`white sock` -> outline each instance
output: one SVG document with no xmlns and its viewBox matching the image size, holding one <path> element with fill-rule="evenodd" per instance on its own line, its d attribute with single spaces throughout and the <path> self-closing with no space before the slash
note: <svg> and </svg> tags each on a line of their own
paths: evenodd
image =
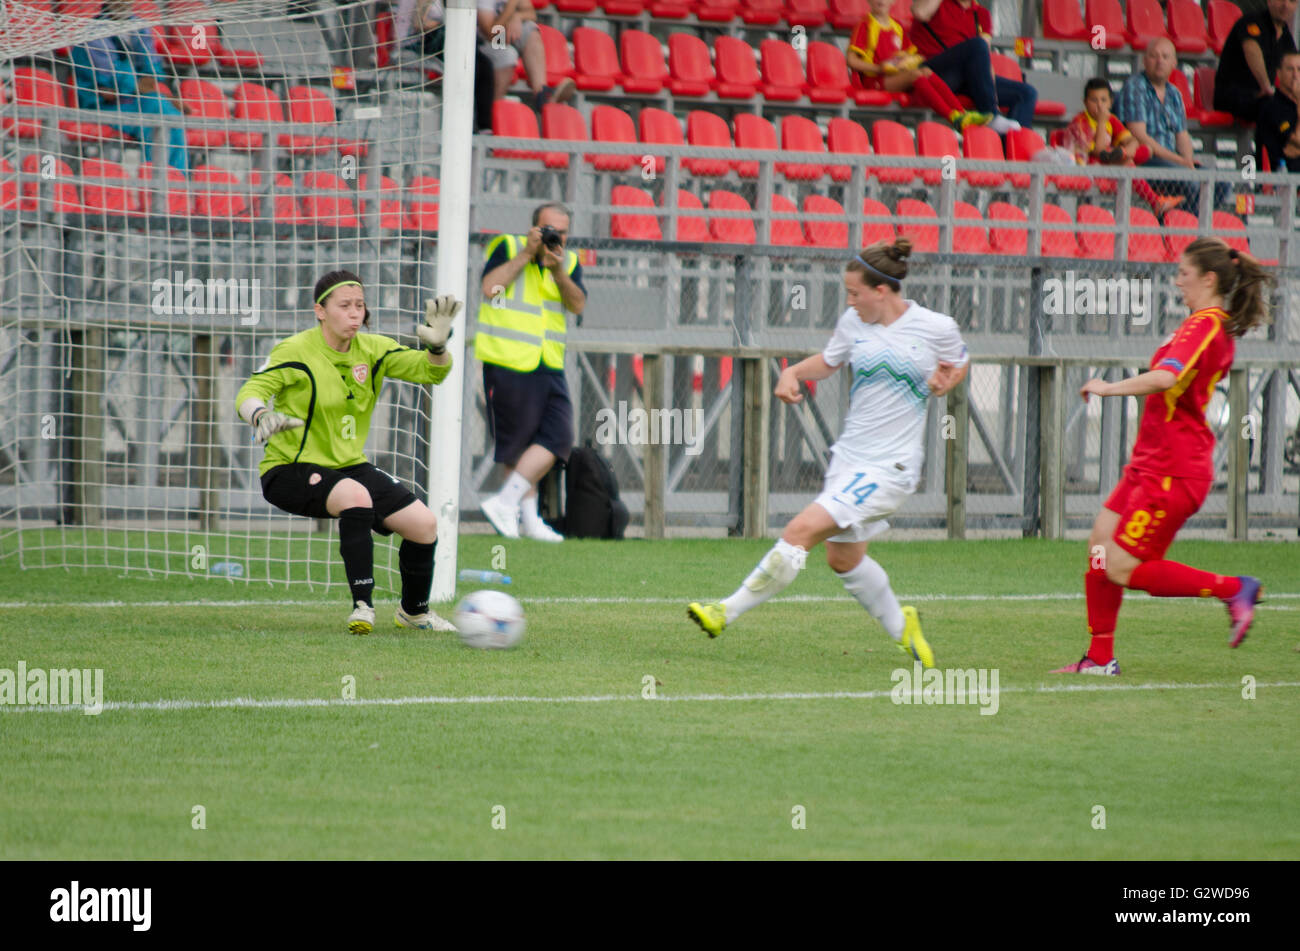
<svg viewBox="0 0 1300 951">
<path fill-rule="evenodd" d="M 846 588 L 862 605 L 869 613 L 879 621 L 894 641 L 901 642 L 904 626 L 904 620 L 899 602 L 891 588 L 887 574 L 879 564 L 865 554 L 862 561 L 847 573 L 837 573 Z"/>
<path fill-rule="evenodd" d="M 778 540 L 774 546 L 763 558 L 734 594 L 721 602 L 725 609 L 727 624 L 731 623 L 744 613 L 762 603 L 788 586 L 804 566 L 808 552 L 801 547 Z"/>
<path fill-rule="evenodd" d="M 507 505 L 514 507 L 520 506 L 523 497 L 532 487 L 530 482 L 518 472 L 513 471 L 497 494 L 497 498 Z"/>
<path fill-rule="evenodd" d="M 520 500 L 521 523 L 524 528 L 531 529 L 543 523 L 538 512 L 538 496 L 535 491 L 531 491 Z"/>
<path fill-rule="evenodd" d="M 1020 129 L 1021 125 L 1016 121 L 995 113 L 994 118 L 988 123 L 988 127 L 999 134 L 1004 134 L 1008 132 Z"/>
</svg>

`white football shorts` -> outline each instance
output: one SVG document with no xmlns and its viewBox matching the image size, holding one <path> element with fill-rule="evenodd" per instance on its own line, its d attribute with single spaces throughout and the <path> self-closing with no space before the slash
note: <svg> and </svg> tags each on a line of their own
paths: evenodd
<svg viewBox="0 0 1300 951">
<path fill-rule="evenodd" d="M 886 531 L 890 525 L 884 519 L 897 510 L 912 492 L 908 486 L 895 480 L 884 470 L 855 466 L 834 456 L 824 478 L 823 489 L 814 501 L 828 512 L 837 525 L 845 530 L 827 540 L 839 543 L 853 543 L 864 542 Z"/>
</svg>

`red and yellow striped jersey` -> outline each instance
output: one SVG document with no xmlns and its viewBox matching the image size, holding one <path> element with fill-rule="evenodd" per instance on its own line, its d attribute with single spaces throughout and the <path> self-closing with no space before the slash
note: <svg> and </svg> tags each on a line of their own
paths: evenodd
<svg viewBox="0 0 1300 951">
<path fill-rule="evenodd" d="M 1163 475 L 1213 479 L 1214 436 L 1206 420 L 1205 413 L 1218 381 L 1226 375 L 1233 362 L 1235 345 L 1223 324 L 1228 315 L 1220 308 L 1212 307 L 1194 312 L 1180 325 L 1176 332 L 1155 351 L 1149 368 L 1166 370 L 1177 374 L 1177 381 L 1171 389 L 1147 396 L 1130 465 L 1136 468 Z"/>
</svg>

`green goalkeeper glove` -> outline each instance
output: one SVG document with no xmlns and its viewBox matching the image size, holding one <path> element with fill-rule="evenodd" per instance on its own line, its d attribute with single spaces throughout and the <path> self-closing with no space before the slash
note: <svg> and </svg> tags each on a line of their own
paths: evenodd
<svg viewBox="0 0 1300 951">
<path fill-rule="evenodd" d="M 445 295 L 426 302 L 425 325 L 417 328 L 417 334 L 423 346 L 434 354 L 441 354 L 445 352 L 447 342 L 451 335 L 453 322 L 462 307 L 462 302 L 451 295 Z"/>
<path fill-rule="evenodd" d="M 300 419 L 267 409 L 263 409 L 255 413 L 252 422 L 257 434 L 258 443 L 265 443 L 275 434 L 286 430 L 299 428 L 304 425 L 304 421 Z"/>
</svg>

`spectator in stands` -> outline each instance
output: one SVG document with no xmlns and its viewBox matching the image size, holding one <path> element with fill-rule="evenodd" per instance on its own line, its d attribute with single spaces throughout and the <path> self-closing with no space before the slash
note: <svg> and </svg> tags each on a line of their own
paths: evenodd
<svg viewBox="0 0 1300 951">
<path fill-rule="evenodd" d="M 536 485 L 558 460 L 567 460 L 573 440 L 573 413 L 564 373 L 566 313 L 581 315 L 587 300 L 577 255 L 565 248 L 572 214 L 564 205 L 549 202 L 535 209 L 528 235 L 499 235 L 488 244 L 481 286 L 482 298 L 474 344 L 477 358 L 483 362 L 484 386 L 495 443 L 494 461 L 505 465 L 510 475 L 498 493 L 482 501 L 481 508 L 498 532 L 508 538 L 523 537 L 558 543 L 564 538 L 549 528 L 538 514 Z"/>
<path fill-rule="evenodd" d="M 1225 41 L 1216 74 L 1213 107 L 1217 110 L 1231 112 L 1240 122 L 1253 123 L 1263 102 L 1274 94 L 1273 81 L 1284 53 L 1296 51 L 1296 46 L 1290 28 L 1297 12 L 1297 0 L 1268 0 L 1267 9 L 1242 16 L 1234 25 Z"/>
<path fill-rule="evenodd" d="M 179 104 L 165 97 L 159 83 L 166 76 L 162 60 L 154 49 L 153 36 L 148 30 L 141 29 L 92 40 L 71 49 L 79 108 L 183 117 Z M 189 168 L 184 129 L 178 121 L 168 131 L 168 164 L 188 173 Z M 114 126 L 120 131 L 143 142 L 145 161 L 152 161 L 152 144 L 157 127 Z M 100 14 L 103 19 L 125 20 L 132 17 L 130 0 L 108 0 Z"/>
<path fill-rule="evenodd" d="M 1267 155 L 1268 167 L 1273 171 L 1300 171 L 1300 52 L 1290 51 L 1283 53 L 1277 75 L 1276 92 L 1261 104 L 1256 120 L 1256 152 L 1262 166 Z"/>
<path fill-rule="evenodd" d="M 516 64 L 522 58 L 528 85 L 534 97 L 534 107 L 539 113 L 547 102 L 565 102 L 575 94 L 576 86 L 572 78 L 566 78 L 553 89 L 546 86 L 547 71 L 544 44 L 536 23 L 536 14 L 529 0 L 477 0 L 478 20 L 482 48 L 496 71 L 496 99 L 504 96 L 514 80 Z"/>
<path fill-rule="evenodd" d="M 1079 164 L 1102 164 L 1128 166 L 1143 165 L 1151 158 L 1151 151 L 1147 146 L 1140 144 L 1111 111 L 1112 99 L 1110 84 L 1104 78 L 1093 78 L 1086 83 L 1084 93 L 1084 110 L 1074 117 L 1065 130 L 1066 146 L 1074 151 Z M 1158 195 L 1145 180 L 1134 179 L 1133 191 L 1147 202 L 1158 217 L 1183 203 L 1184 197 L 1180 195 Z"/>
<path fill-rule="evenodd" d="M 442 57 L 445 43 L 445 10 L 442 0 L 419 0 L 411 20 L 412 37 L 405 44 L 424 57 Z M 475 120 L 476 132 L 490 132 L 492 127 L 492 106 L 495 96 L 495 79 L 492 63 L 480 47 L 476 47 L 474 80 Z"/>
<path fill-rule="evenodd" d="M 922 65 L 921 58 L 907 36 L 901 24 L 889 15 L 892 0 L 869 0 L 869 15 L 858 24 L 852 35 L 846 57 L 853 81 L 861 88 L 883 90 L 890 93 L 909 92 L 961 132 L 973 124 L 988 125 L 994 117 L 990 112 L 967 111 L 946 83 L 930 69 Z"/>
<path fill-rule="evenodd" d="M 1001 134 L 1013 129 L 1032 125 L 1038 93 L 1030 85 L 994 75 L 990 56 L 991 22 L 989 11 L 974 0 L 912 0 L 913 21 L 911 35 L 921 55 L 925 57 L 924 65 L 931 69 L 957 93 L 970 96 L 977 110 L 994 114 L 989 126 Z M 1006 106 L 1009 117 L 1003 117 L 1000 106 Z"/>
<path fill-rule="evenodd" d="M 1143 56 L 1143 71 L 1132 76 L 1122 88 L 1117 105 L 1119 117 L 1140 144 L 1148 148 L 1151 155 L 1144 164 L 1148 167 L 1178 167 L 1192 169 L 1203 167 L 1194 157 L 1194 144 L 1187 129 L 1185 108 L 1180 92 L 1168 79 L 1176 65 L 1175 47 L 1168 38 L 1158 38 L 1150 43 Z M 1158 193 L 1184 196 L 1187 210 L 1194 214 L 1199 213 L 1200 184 L 1196 182 L 1163 181 L 1151 183 Z M 1225 182 L 1216 186 L 1216 203 L 1222 204 L 1227 201 L 1228 187 Z"/>
</svg>

